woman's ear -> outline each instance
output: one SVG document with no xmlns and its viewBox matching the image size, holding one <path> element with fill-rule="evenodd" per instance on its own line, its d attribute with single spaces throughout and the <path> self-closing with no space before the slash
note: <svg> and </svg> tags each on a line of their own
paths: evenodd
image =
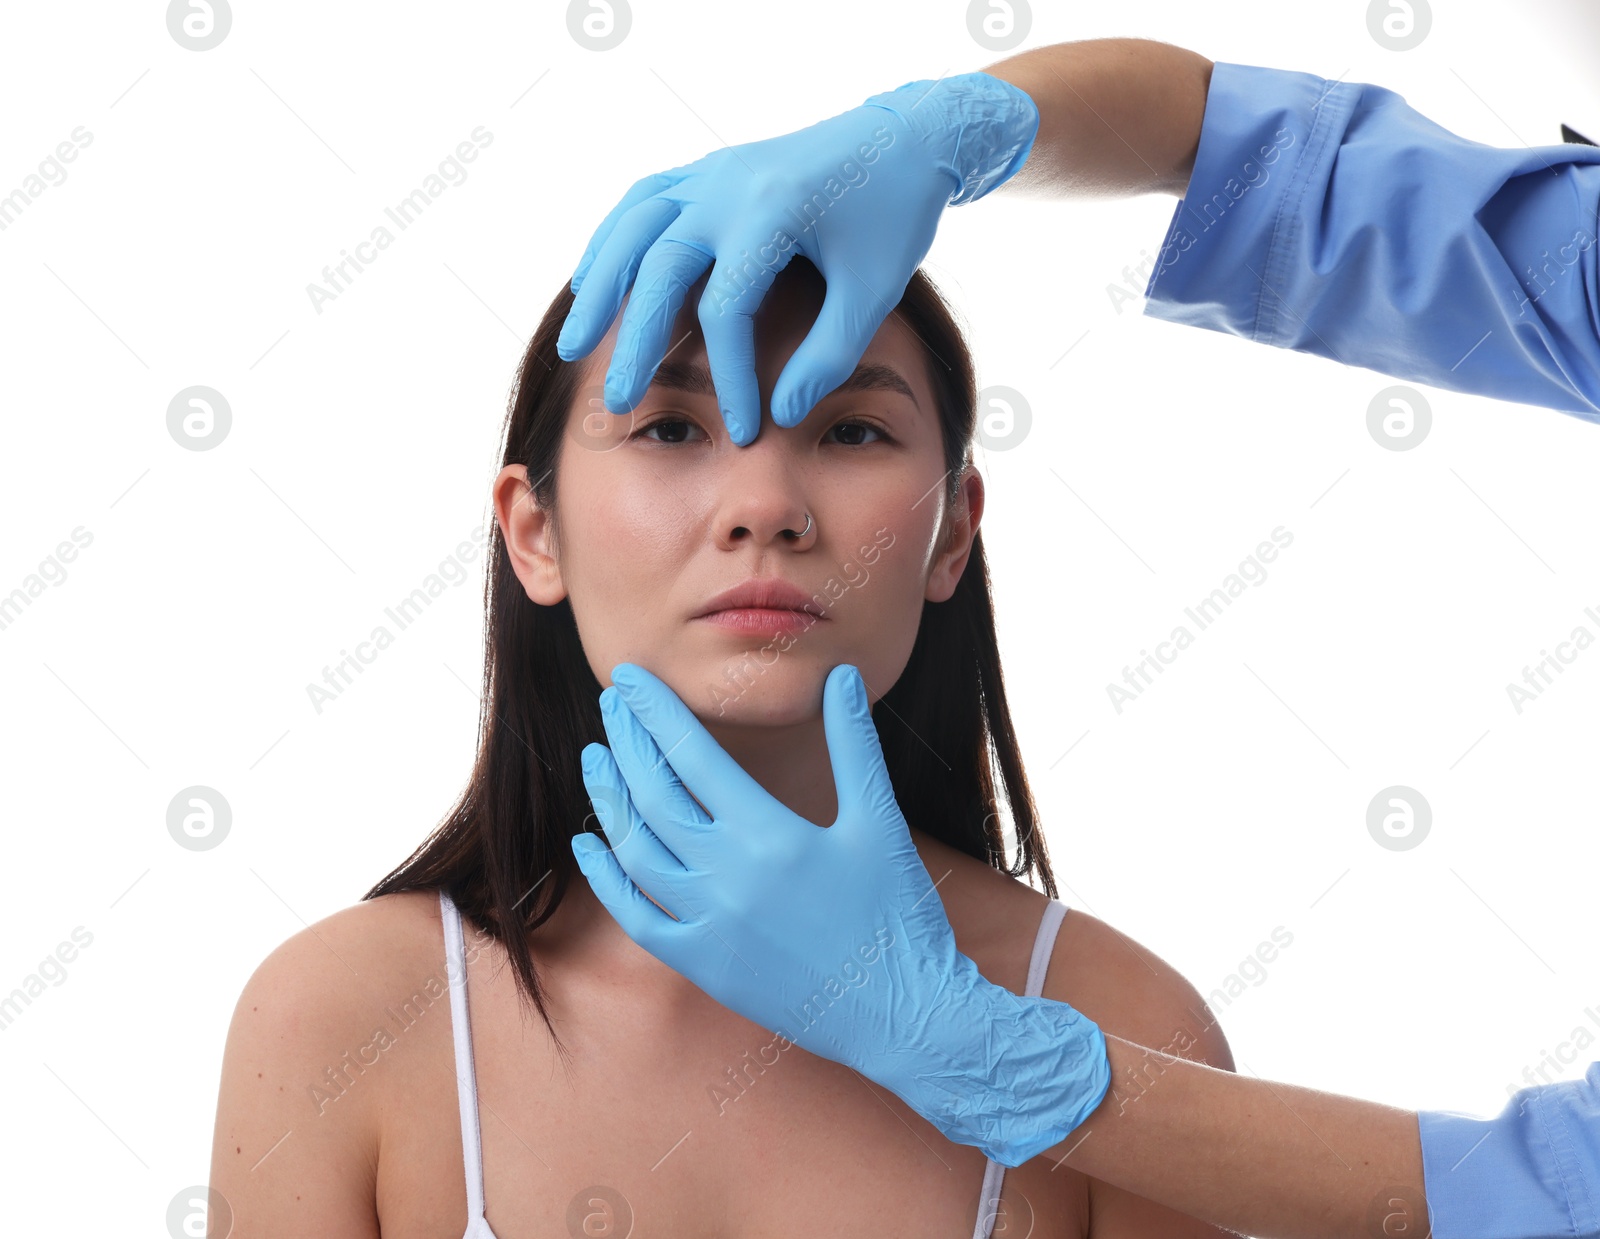
<svg viewBox="0 0 1600 1239">
<path fill-rule="evenodd" d="M 492 492 L 497 519 L 513 570 L 531 600 L 542 605 L 555 605 L 567 595 L 555 555 L 550 513 L 538 505 L 528 481 L 526 465 L 509 465 L 501 470 L 493 485 Z"/>
<path fill-rule="evenodd" d="M 982 516 L 984 501 L 984 488 L 981 476 L 974 465 L 968 465 L 961 478 L 957 501 L 946 513 L 947 532 L 943 548 L 935 559 L 925 594 L 926 601 L 945 602 L 952 596 L 965 569 Z"/>
</svg>

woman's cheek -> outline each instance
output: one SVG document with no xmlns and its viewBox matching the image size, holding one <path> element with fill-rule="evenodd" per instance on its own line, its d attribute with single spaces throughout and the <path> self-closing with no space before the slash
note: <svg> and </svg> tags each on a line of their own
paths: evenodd
<svg viewBox="0 0 1600 1239">
<path fill-rule="evenodd" d="M 698 532 L 703 536 L 704 528 L 684 499 L 667 492 L 657 479 L 608 479 L 603 485 L 606 494 L 591 526 L 600 536 L 600 549 L 614 566 L 624 566 L 616 561 L 619 556 L 641 565 L 663 557 L 681 558 L 681 547 Z"/>
</svg>

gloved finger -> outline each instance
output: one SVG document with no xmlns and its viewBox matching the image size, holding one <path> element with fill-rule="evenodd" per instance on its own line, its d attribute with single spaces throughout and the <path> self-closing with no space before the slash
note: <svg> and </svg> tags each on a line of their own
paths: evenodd
<svg viewBox="0 0 1600 1239">
<path fill-rule="evenodd" d="M 670 951 L 677 923 L 642 893 L 628 876 L 611 852 L 586 832 L 572 836 L 571 845 L 575 859 L 594 893 L 632 940 L 658 958 Z"/>
<path fill-rule="evenodd" d="M 831 670 L 825 683 L 823 710 L 826 741 L 835 781 L 840 815 L 832 829 L 858 824 L 869 829 L 905 827 L 886 766 L 863 679 L 855 666 L 841 663 Z"/>
<path fill-rule="evenodd" d="M 761 418 L 760 394 L 755 367 L 754 317 L 768 289 L 797 251 L 793 246 L 775 252 L 772 263 L 762 260 L 763 249 L 771 247 L 770 227 L 746 239 L 729 244 L 719 253 L 697 310 L 710 369 L 723 420 L 735 445 L 745 446 L 757 435 Z"/>
<path fill-rule="evenodd" d="M 808 412 L 851 374 L 892 307 L 852 274 L 836 276 L 829 272 L 823 304 L 810 331 L 786 363 L 773 390 L 771 403 L 773 422 L 779 426 L 792 427 L 802 421 Z"/>
<path fill-rule="evenodd" d="M 565 361 L 575 360 L 589 354 L 609 330 L 633 281 L 643 255 L 679 214 L 677 202 L 657 197 L 643 200 L 621 215 L 597 254 L 565 320 L 557 342 L 558 355 Z"/>
<path fill-rule="evenodd" d="M 654 173 L 639 179 L 626 191 L 593 232 L 570 281 L 571 292 L 578 293 L 594 260 L 608 239 L 618 220 L 635 205 L 676 184 L 680 178 L 680 169 L 674 169 L 663 172 Z"/>
<path fill-rule="evenodd" d="M 659 865 L 664 877 L 680 873 L 686 868 L 698 869 L 703 858 L 693 849 L 693 836 L 705 834 L 712 821 L 692 798 L 661 751 L 653 735 L 639 721 L 618 689 L 608 689 L 601 693 L 602 716 L 611 744 L 611 755 L 625 783 L 630 802 L 642 817 L 645 826 L 673 858 L 671 866 Z"/>
<path fill-rule="evenodd" d="M 712 819 L 738 819 L 753 812 L 760 815 L 764 831 L 801 821 L 774 798 L 718 744 L 673 691 L 645 668 L 626 662 L 614 666 L 610 678 L 635 718 L 650 734 L 667 762 Z M 674 851 L 684 857 L 674 838 Z M 679 817 L 678 821 L 691 824 L 692 820 Z"/>
<path fill-rule="evenodd" d="M 682 872 L 683 867 L 676 856 L 663 843 L 640 813 L 623 772 L 610 749 L 601 744 L 589 744 L 582 752 L 582 778 L 611 849 L 631 878 L 654 893 L 666 878 Z"/>
<path fill-rule="evenodd" d="M 677 220 L 657 237 L 640 262 L 618 332 L 605 383 L 605 404 L 614 413 L 631 411 L 642 400 L 663 358 L 678 341 L 671 339 L 678 314 L 689 289 L 711 263 L 711 255 L 676 228 Z"/>
</svg>

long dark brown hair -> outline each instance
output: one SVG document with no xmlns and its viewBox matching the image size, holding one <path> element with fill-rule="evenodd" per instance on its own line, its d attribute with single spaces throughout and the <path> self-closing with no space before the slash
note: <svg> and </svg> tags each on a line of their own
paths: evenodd
<svg viewBox="0 0 1600 1239">
<path fill-rule="evenodd" d="M 532 1002 L 563 1056 L 534 966 L 528 935 L 553 914 L 572 880 L 585 881 L 570 851 L 570 838 L 596 822 L 579 767 L 584 745 L 607 742 L 598 702 L 601 686 L 589 667 L 568 600 L 547 606 L 532 602 L 515 576 L 498 523 L 494 525 L 485 587 L 486 647 L 476 761 L 466 787 L 444 820 L 411 856 L 370 889 L 362 899 L 411 890 L 446 890 L 463 913 L 506 948 L 523 1000 Z M 892 785 L 907 821 L 921 831 L 1015 878 L 1037 872 L 1047 896 L 1057 893 L 1008 709 L 999 658 L 988 571 L 980 531 L 954 593 L 946 602 L 924 602 L 915 643 L 903 673 L 872 711 Z M 524 464 L 538 504 L 553 516 L 558 478 L 556 466 L 584 363 L 561 361 L 555 343 L 574 297 L 565 284 L 548 307 L 521 360 L 506 421 L 502 465 Z M 973 359 L 952 311 L 930 278 L 918 269 L 893 313 L 921 341 L 941 423 L 950 504 L 955 505 L 976 427 L 977 397 Z M 997 765 L 1020 853 L 1008 866 L 994 776 Z"/>
</svg>

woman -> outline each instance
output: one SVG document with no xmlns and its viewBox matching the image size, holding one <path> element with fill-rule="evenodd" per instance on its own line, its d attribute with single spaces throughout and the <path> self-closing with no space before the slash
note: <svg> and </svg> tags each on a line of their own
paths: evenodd
<svg viewBox="0 0 1600 1239">
<path fill-rule="evenodd" d="M 555 338 L 573 299 L 565 287 L 550 305 L 523 359 L 497 481 L 481 742 L 470 784 L 438 832 L 358 903 L 290 938 L 261 964 L 242 992 L 225 1051 L 211 1182 L 231 1204 L 239 1236 L 306 1230 L 384 1236 L 687 1235 L 729 1234 L 1214 1236 L 1223 1232 L 1040 1158 L 1005 1172 L 975 1148 L 950 1142 L 890 1092 L 785 1042 L 720 1005 L 629 940 L 575 869 L 569 839 L 594 825 L 578 754 L 606 736 L 596 699 L 617 662 L 638 662 L 671 686 L 745 770 L 799 816 L 826 825 L 837 811 L 820 709 L 823 679 L 841 661 L 860 667 L 895 790 L 963 953 L 996 985 L 1070 1002 L 1109 1033 L 1232 1070 L 1227 1044 L 1195 990 L 1158 958 L 1079 909 L 1063 916 L 1007 710 L 981 541 L 983 482 L 969 461 L 977 401 L 972 359 L 943 299 L 919 270 L 848 381 L 790 430 L 765 422 L 757 442 L 735 448 L 719 415 L 695 313 L 679 314 L 669 355 L 631 417 L 605 412 L 599 396 L 614 336 L 582 362 L 560 361 Z M 764 398 L 822 306 L 823 280 L 807 260 L 781 272 L 757 315 L 755 366 Z M 740 612 L 727 591 L 753 580 L 790 584 L 786 614 Z M 1008 865 L 994 766 L 1014 823 L 1018 858 Z M 871 984 L 870 961 L 849 984 Z"/>
</svg>

